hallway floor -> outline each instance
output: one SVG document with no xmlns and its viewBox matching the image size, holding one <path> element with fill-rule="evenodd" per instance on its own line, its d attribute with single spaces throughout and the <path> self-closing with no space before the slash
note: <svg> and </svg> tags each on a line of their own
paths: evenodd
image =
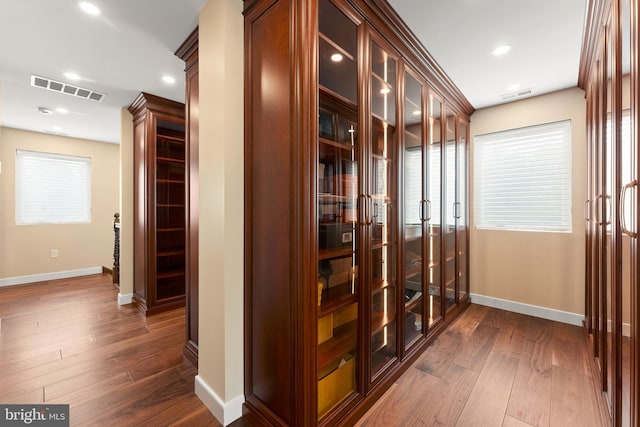
<svg viewBox="0 0 640 427">
<path fill-rule="evenodd" d="M 360 421 L 358 426 L 433 426 L 526 427 L 530 426 L 595 427 L 610 425 L 601 395 L 594 379 L 582 328 L 524 315 L 476 305 L 472 305 L 449 329 L 442 333 L 412 367 L 398 380 Z"/>
<path fill-rule="evenodd" d="M 185 330 L 184 310 L 174 310 L 145 318 L 134 305 L 117 306 L 117 292 L 107 274 L 0 288 L 0 403 L 69 403 L 71 426 L 100 425 L 145 426 L 220 426 L 193 392 L 195 369 L 182 358 Z M 603 402 L 594 380 L 581 328 L 490 308 L 473 305 L 442 334 L 359 422 L 359 426 L 563 426 L 609 426 Z M 232 425 L 249 425 L 243 419 Z"/>
</svg>

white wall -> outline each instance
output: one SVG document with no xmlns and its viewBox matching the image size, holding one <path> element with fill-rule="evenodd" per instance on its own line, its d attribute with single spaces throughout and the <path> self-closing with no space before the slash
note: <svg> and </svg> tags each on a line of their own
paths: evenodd
<svg viewBox="0 0 640 427">
<path fill-rule="evenodd" d="M 470 260 L 471 264 L 471 293 L 575 314 L 584 316 L 585 244 L 585 223 L 583 215 L 583 206 L 586 199 L 586 104 L 583 90 L 574 88 L 476 111 L 471 118 L 471 200 L 473 201 L 473 136 L 477 135 L 526 126 L 570 119 L 572 124 L 572 233 L 566 233 L 478 230 L 473 225 L 473 202 L 471 206 Z"/>
<path fill-rule="evenodd" d="M 120 174 L 120 194 L 119 207 L 121 225 L 120 244 L 120 256 L 119 299 L 120 303 L 130 303 L 133 295 L 133 241 L 134 217 L 133 213 L 134 205 L 134 170 L 133 147 L 133 118 L 126 108 L 122 108 L 121 113 L 121 134 L 119 150 L 120 164 L 119 172 Z"/>
<path fill-rule="evenodd" d="M 0 277 L 7 284 L 13 284 L 17 278 L 29 280 L 29 276 L 96 268 L 111 267 L 113 263 L 113 214 L 118 211 L 118 157 L 119 147 L 115 144 L 71 138 L 10 128 L 2 128 L 0 139 L 0 159 L 2 166 L 0 177 Z M 15 218 L 15 155 L 17 149 L 81 156 L 91 158 L 92 178 L 91 224 L 50 224 L 16 225 Z M 50 249 L 58 249 L 60 255 L 56 258 L 50 258 Z"/>
<path fill-rule="evenodd" d="M 199 308 L 199 372 L 196 378 L 196 393 L 224 425 L 241 416 L 241 405 L 244 400 L 243 360 L 243 303 L 244 215 L 243 98 L 244 76 L 243 65 L 244 25 L 241 2 L 237 0 L 210 0 L 200 12 L 199 29 L 200 122 L 199 127 Z"/>
</svg>

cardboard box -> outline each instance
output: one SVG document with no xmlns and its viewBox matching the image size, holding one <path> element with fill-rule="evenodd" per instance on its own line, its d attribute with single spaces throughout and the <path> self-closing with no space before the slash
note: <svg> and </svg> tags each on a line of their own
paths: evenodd
<svg viewBox="0 0 640 427">
<path fill-rule="evenodd" d="M 356 389 L 355 376 L 355 358 L 348 354 L 349 360 L 342 359 L 339 365 L 332 371 L 318 381 L 318 416 L 320 417 L 327 412 L 353 391 Z"/>
<path fill-rule="evenodd" d="M 333 327 L 336 328 L 352 321 L 356 319 L 358 314 L 358 307 L 357 303 L 354 303 L 337 311 L 333 313 Z"/>
<path fill-rule="evenodd" d="M 329 277 L 328 284 L 329 288 L 346 283 L 351 281 L 352 275 L 355 274 L 355 270 L 352 267 L 352 257 L 347 257 L 336 259 L 330 261 L 331 265 L 331 274 Z"/>
<path fill-rule="evenodd" d="M 334 323 L 333 320 L 333 313 L 323 317 L 318 320 L 318 344 L 321 344 L 326 341 L 332 338 L 333 336 Z"/>
</svg>

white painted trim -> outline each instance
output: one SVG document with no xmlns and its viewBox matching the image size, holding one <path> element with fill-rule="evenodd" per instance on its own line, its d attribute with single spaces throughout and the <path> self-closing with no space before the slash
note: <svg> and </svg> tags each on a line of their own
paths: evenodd
<svg viewBox="0 0 640 427">
<path fill-rule="evenodd" d="M 240 395 L 225 403 L 218 396 L 201 377 L 200 375 L 196 375 L 195 380 L 195 393 L 216 418 L 223 426 L 227 426 L 242 416 L 242 405 L 244 402 L 244 395 Z"/>
<path fill-rule="evenodd" d="M 512 301 L 475 294 L 470 294 L 472 303 L 497 308 L 522 314 L 528 315 L 578 326 L 582 326 L 584 318 L 583 315 L 544 307 L 531 305 Z"/>
<path fill-rule="evenodd" d="M 125 294 L 118 293 L 118 301 L 119 305 L 124 305 L 131 304 L 133 301 L 133 293 Z"/>
<path fill-rule="evenodd" d="M 56 272 L 25 276 L 13 277 L 0 279 L 0 287 L 17 285 L 45 281 L 69 278 L 102 273 L 102 267 L 93 267 L 89 268 Z"/>
<path fill-rule="evenodd" d="M 622 326 L 622 335 L 626 337 L 630 337 L 630 324 L 628 323 L 623 323 Z M 608 320 L 607 323 L 608 333 L 612 332 L 612 324 L 611 320 Z"/>
</svg>

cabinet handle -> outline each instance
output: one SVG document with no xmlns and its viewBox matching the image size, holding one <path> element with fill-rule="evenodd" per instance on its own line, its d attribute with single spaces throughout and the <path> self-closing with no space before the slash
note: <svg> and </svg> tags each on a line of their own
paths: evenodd
<svg viewBox="0 0 640 427">
<path fill-rule="evenodd" d="M 366 225 L 367 223 L 367 196 L 363 194 L 359 194 L 361 195 L 358 195 L 358 220 L 361 225 Z"/>
<path fill-rule="evenodd" d="M 425 201 L 423 200 L 422 199 L 419 203 L 419 218 L 422 222 L 426 221 L 424 214 L 424 205 Z"/>
<path fill-rule="evenodd" d="M 367 199 L 369 199 L 369 214 L 367 220 L 367 225 L 369 225 L 373 224 L 373 218 L 375 218 L 377 214 L 376 214 L 374 210 L 375 208 L 378 204 L 377 203 L 373 203 L 373 196 L 372 198 L 370 194 L 367 194 Z"/>
<path fill-rule="evenodd" d="M 608 209 L 606 209 L 606 214 L 605 225 L 610 225 L 611 223 L 612 200 L 612 199 L 611 195 L 606 195 L 605 198 L 607 201 L 607 205 Z"/>
<path fill-rule="evenodd" d="M 620 199 L 620 213 L 621 231 L 630 237 L 635 238 L 637 237 L 637 233 L 628 229 L 626 225 L 626 219 L 624 206 L 625 206 L 627 190 L 637 186 L 637 180 L 635 180 L 623 186 L 621 190 Z"/>
<path fill-rule="evenodd" d="M 460 211 L 461 203 L 459 202 L 454 202 L 453 206 L 454 208 L 454 218 L 459 219 L 461 218 Z"/>
<path fill-rule="evenodd" d="M 590 215 L 590 200 L 585 200 L 584 211 L 585 220 L 588 221 L 590 221 L 591 220 Z"/>
<path fill-rule="evenodd" d="M 601 215 L 599 207 L 599 200 L 601 200 L 602 196 L 603 195 L 597 195 L 595 199 L 595 221 L 596 225 L 602 225 L 602 222 L 600 218 Z"/>
<path fill-rule="evenodd" d="M 423 200 L 420 202 L 420 206 L 421 212 L 420 214 L 422 222 L 426 221 L 430 221 L 431 219 L 431 204 L 430 200 Z M 425 208 L 426 205 L 426 210 Z M 426 211 L 426 216 L 425 214 Z"/>
</svg>

